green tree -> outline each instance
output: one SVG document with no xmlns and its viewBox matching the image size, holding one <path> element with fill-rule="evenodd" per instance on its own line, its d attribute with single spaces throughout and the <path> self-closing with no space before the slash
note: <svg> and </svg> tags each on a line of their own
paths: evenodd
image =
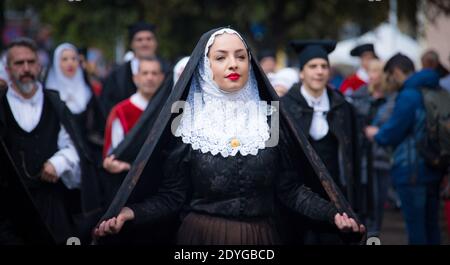
<svg viewBox="0 0 450 265">
<path fill-rule="evenodd" d="M 372 28 L 381 22 L 387 20 L 389 5 L 389 1 L 343 0 L 249 0 L 245 1 L 231 0 L 226 1 L 210 0 L 154 0 L 150 1 L 138 0 L 81 0 L 80 2 L 64 0 L 37 1 L 25 0 L 6 0 L 6 8 L 22 10 L 31 7 L 39 13 L 41 21 L 54 27 L 54 37 L 57 42 L 69 41 L 79 45 L 95 46 L 104 50 L 109 58 L 113 59 L 115 43 L 120 36 L 127 42 L 127 25 L 137 20 L 145 20 L 154 23 L 158 26 L 157 32 L 160 45 L 159 51 L 161 55 L 172 60 L 180 56 L 190 54 L 196 42 L 202 33 L 214 27 L 230 25 L 245 34 L 251 45 L 257 49 L 267 46 L 274 48 L 285 48 L 289 40 L 301 38 L 338 38 L 343 25 L 351 21 L 360 26 L 363 32 Z M 399 17 L 415 24 L 415 13 L 420 0 L 399 0 Z M 262 29 L 259 35 L 255 34 L 255 29 Z M 445 5 L 446 1 L 428 0 L 434 2 L 440 2 Z"/>
</svg>

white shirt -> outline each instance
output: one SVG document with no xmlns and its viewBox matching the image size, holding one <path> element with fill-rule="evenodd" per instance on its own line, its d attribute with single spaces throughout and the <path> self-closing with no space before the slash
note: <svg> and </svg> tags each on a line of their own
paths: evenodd
<svg viewBox="0 0 450 265">
<path fill-rule="evenodd" d="M 4 55 L 0 57 L 0 79 L 4 80 L 5 82 L 9 83 L 9 77 L 6 70 L 5 65 L 6 67 L 6 52 Z"/>
<path fill-rule="evenodd" d="M 317 98 L 310 95 L 302 84 L 301 89 L 301 93 L 304 98 L 309 106 L 314 109 L 312 120 L 309 132 L 310 136 L 315 140 L 319 140 L 326 136 L 329 130 L 329 126 L 326 117 L 327 113 L 330 109 L 330 104 L 326 89 L 323 91 L 322 95 Z"/>
<path fill-rule="evenodd" d="M 57 144 L 58 150 L 48 161 L 54 166 L 57 175 L 63 182 L 67 188 L 72 189 L 79 188 L 81 183 L 81 173 L 79 156 L 69 135 L 61 123 L 61 128 L 58 134 Z M 9 86 L 6 96 L 14 118 L 18 124 L 24 131 L 29 132 L 36 128 L 41 118 L 44 100 L 44 97 L 41 84 L 38 84 L 38 89 L 31 99 L 26 99 Z"/>
<path fill-rule="evenodd" d="M 360 67 L 357 71 L 356 73 L 357 77 L 366 83 L 368 83 L 369 79 L 369 76 L 367 72 L 364 68 Z"/>
<path fill-rule="evenodd" d="M 122 125 L 119 119 L 115 118 L 112 123 L 111 140 L 111 147 L 109 151 L 109 152 L 113 149 L 117 147 L 124 138 L 125 137 L 125 133 Z M 148 105 L 149 101 L 138 92 L 137 92 L 130 97 L 130 102 L 138 108 L 143 111 L 145 110 Z"/>
<path fill-rule="evenodd" d="M 131 70 L 133 75 L 136 75 L 138 73 L 139 69 L 139 58 L 138 60 L 135 56 L 131 61 Z"/>
</svg>

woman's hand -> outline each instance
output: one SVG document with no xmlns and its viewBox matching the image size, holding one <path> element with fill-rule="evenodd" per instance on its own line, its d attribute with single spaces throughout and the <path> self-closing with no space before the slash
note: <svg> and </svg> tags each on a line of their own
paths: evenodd
<svg viewBox="0 0 450 265">
<path fill-rule="evenodd" d="M 115 159 L 115 156 L 113 155 L 106 157 L 103 162 L 103 165 L 104 169 L 113 174 L 120 173 L 124 171 L 129 170 L 131 166 L 130 165 L 129 163 Z"/>
<path fill-rule="evenodd" d="M 108 220 L 103 221 L 99 226 L 99 227 L 94 230 L 94 236 L 97 237 L 102 237 L 108 235 L 115 234 L 119 233 L 123 226 L 126 221 L 135 219 L 134 218 L 134 211 L 127 207 L 123 207 L 121 211 L 117 217 L 114 217 Z"/>
<path fill-rule="evenodd" d="M 365 228 L 363 224 L 359 226 L 353 218 L 349 218 L 347 214 L 343 212 L 342 216 L 340 213 L 336 214 L 334 219 L 335 223 L 339 230 L 340 230 L 344 232 L 348 232 L 352 231 L 354 232 L 365 233 Z"/>
</svg>

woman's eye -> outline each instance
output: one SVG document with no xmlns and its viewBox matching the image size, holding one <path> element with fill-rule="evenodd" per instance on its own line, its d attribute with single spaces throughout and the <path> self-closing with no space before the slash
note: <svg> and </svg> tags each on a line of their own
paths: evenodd
<svg viewBox="0 0 450 265">
<path fill-rule="evenodd" d="M 216 57 L 216 60 L 220 61 L 224 59 L 226 57 L 221 56 L 220 57 Z"/>
</svg>

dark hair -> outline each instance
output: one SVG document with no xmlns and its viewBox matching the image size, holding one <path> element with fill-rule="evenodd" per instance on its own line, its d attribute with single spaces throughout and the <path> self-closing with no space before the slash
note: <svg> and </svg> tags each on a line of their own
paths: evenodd
<svg viewBox="0 0 450 265">
<path fill-rule="evenodd" d="M 414 72 L 415 68 L 414 64 L 410 58 L 400 53 L 397 53 L 397 54 L 390 58 L 386 63 L 384 68 L 384 72 L 391 72 L 396 68 L 400 69 L 404 74 L 408 74 Z"/>
<path fill-rule="evenodd" d="M 260 61 L 265 58 L 269 58 L 270 57 L 275 59 L 276 57 L 276 51 L 273 49 L 264 49 L 259 52 L 257 57 L 258 61 Z"/>
<path fill-rule="evenodd" d="M 15 39 L 8 44 L 6 48 L 7 52 L 7 64 L 9 64 L 10 60 L 10 56 L 9 52 L 12 48 L 17 47 L 24 47 L 28 48 L 34 52 L 36 54 L 37 54 L 38 49 L 36 44 L 32 39 L 24 37 L 20 37 Z"/>
<path fill-rule="evenodd" d="M 439 63 L 439 56 L 437 52 L 433 50 L 429 50 L 424 53 L 423 54 L 421 58 L 422 59 L 426 59 L 432 61 L 436 63 Z"/>
<path fill-rule="evenodd" d="M 140 69 L 140 66 L 141 62 L 145 61 L 150 62 L 156 62 L 158 63 L 160 67 L 160 71 L 163 72 L 164 72 L 163 69 L 163 64 L 162 62 L 158 57 L 154 56 L 145 56 L 147 57 L 140 58 L 139 61 L 139 65 L 138 69 Z"/>
<path fill-rule="evenodd" d="M 142 21 L 138 21 L 138 22 L 132 24 L 128 26 L 128 32 L 129 42 L 131 42 L 136 34 L 141 31 L 148 31 L 153 33 L 155 35 L 156 27 L 154 24 Z"/>
</svg>

